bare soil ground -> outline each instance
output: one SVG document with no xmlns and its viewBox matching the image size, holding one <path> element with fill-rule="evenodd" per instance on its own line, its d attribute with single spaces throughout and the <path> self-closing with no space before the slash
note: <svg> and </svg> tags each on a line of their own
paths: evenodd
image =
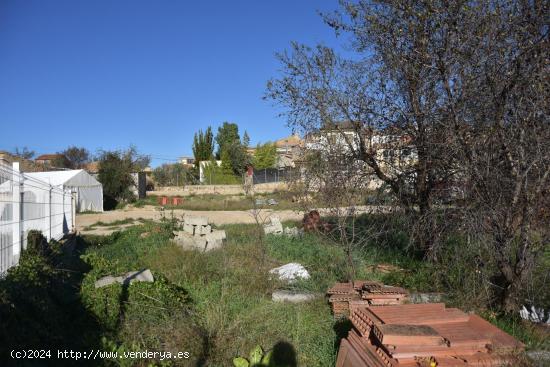
<svg viewBox="0 0 550 367">
<path fill-rule="evenodd" d="M 244 223 L 242 224 L 247 224 L 256 223 L 251 211 L 195 211 L 178 209 L 161 211 L 158 207 L 152 206 L 146 206 L 141 208 L 132 208 L 121 210 L 106 211 L 102 213 L 98 213 L 77 215 L 76 220 L 77 230 L 84 234 L 109 234 L 115 231 L 129 226 L 128 224 L 117 226 L 109 226 L 109 223 L 129 219 L 133 219 L 160 220 L 163 216 L 170 217 L 173 215 L 177 218 L 181 218 L 186 214 L 207 217 L 209 222 L 216 225 Z M 275 211 L 267 209 L 261 211 L 261 217 L 265 218 L 271 215 L 275 214 L 282 220 L 301 220 L 303 216 L 303 212 L 288 210 Z M 85 229 L 97 223 L 101 222 L 105 224 L 101 226 L 96 226 L 92 229 Z"/>
<path fill-rule="evenodd" d="M 195 210 L 173 209 L 162 210 L 157 206 L 147 205 L 140 208 L 130 207 L 120 210 L 106 211 L 102 213 L 94 213 L 77 215 L 76 220 L 77 230 L 82 234 L 99 234 L 106 235 L 134 224 L 126 224 L 118 226 L 110 226 L 109 223 L 130 219 L 159 220 L 163 217 L 171 218 L 172 215 L 177 218 L 181 218 L 185 215 L 203 216 L 208 218 L 209 223 L 216 225 L 233 224 L 252 224 L 256 222 L 251 210 L 218 211 L 206 210 Z M 279 217 L 282 221 L 293 221 L 302 220 L 304 212 L 296 210 L 284 210 L 262 209 L 259 215 L 260 221 L 264 220 L 270 216 L 275 215 Z M 361 206 L 356 208 L 356 214 L 370 212 L 387 212 L 389 208 L 381 206 Z M 319 209 L 321 215 L 325 215 L 329 214 L 328 209 Z M 103 225 L 96 225 L 91 229 L 87 228 L 97 223 L 102 221 Z"/>
</svg>

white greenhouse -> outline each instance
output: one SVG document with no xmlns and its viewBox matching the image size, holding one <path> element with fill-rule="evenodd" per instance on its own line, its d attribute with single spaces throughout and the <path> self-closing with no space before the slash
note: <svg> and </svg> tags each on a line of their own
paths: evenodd
<svg viewBox="0 0 550 367">
<path fill-rule="evenodd" d="M 103 185 L 87 172 L 81 169 L 79 170 L 53 171 L 25 173 L 25 176 L 35 178 L 60 188 L 73 190 L 76 194 L 76 212 L 90 211 L 99 212 L 103 212 Z"/>
</svg>

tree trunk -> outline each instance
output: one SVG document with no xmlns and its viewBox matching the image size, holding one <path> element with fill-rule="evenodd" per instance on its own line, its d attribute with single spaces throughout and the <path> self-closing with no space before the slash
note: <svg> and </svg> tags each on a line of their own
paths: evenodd
<svg viewBox="0 0 550 367">
<path fill-rule="evenodd" d="M 516 279 L 511 280 L 511 281 L 507 279 L 508 284 L 503 293 L 502 299 L 502 303 L 503 311 L 510 314 L 518 312 L 521 307 L 521 303 L 520 296 L 522 291 L 520 278 L 516 276 Z"/>
</svg>

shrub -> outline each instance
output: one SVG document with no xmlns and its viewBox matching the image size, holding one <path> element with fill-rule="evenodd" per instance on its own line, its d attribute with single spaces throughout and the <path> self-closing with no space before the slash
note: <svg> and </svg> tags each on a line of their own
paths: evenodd
<svg viewBox="0 0 550 367">
<path fill-rule="evenodd" d="M 53 243 L 45 244 L 39 232 L 35 232 L 30 236 L 28 249 L 23 251 L 18 265 L 10 269 L 5 277 L 0 282 L 0 340 L 4 341 L 0 346 L 0 355 L 14 348 L 45 349 L 69 349 L 80 350 L 98 347 L 98 338 L 101 328 L 82 306 L 76 293 L 78 288 L 80 275 L 83 270 L 78 262 L 66 261 L 65 254 L 61 253 L 59 244 Z M 67 320 L 71 320 L 71 327 L 67 327 Z M 45 249 L 49 250 L 44 254 Z"/>
<path fill-rule="evenodd" d="M 95 282 L 100 278 L 109 274 L 117 276 L 125 272 L 118 262 L 110 261 L 95 253 L 83 256 L 83 260 L 93 269 L 85 277 L 82 283 L 81 293 L 83 302 L 96 316 L 107 330 L 115 330 L 126 313 L 156 319 L 165 317 L 170 311 L 184 309 L 187 301 L 186 291 L 172 284 L 160 274 L 154 274 L 155 281 L 151 283 L 147 282 L 136 282 L 126 285 L 116 283 L 100 288 L 95 288 Z M 149 312 L 143 312 L 145 308 Z"/>
</svg>

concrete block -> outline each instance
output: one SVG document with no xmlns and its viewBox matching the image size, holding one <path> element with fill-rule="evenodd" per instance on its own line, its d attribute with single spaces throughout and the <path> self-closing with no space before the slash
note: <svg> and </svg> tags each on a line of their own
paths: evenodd
<svg viewBox="0 0 550 367">
<path fill-rule="evenodd" d="M 191 224 L 189 224 L 185 222 L 183 226 L 184 231 L 187 233 L 191 235 L 195 235 L 195 226 Z"/>
<path fill-rule="evenodd" d="M 268 234 L 274 234 L 278 235 L 283 233 L 283 229 L 282 225 L 276 216 L 275 222 L 272 218 L 271 223 L 263 225 L 264 234 L 265 232 L 266 236 Z"/>
<path fill-rule="evenodd" d="M 126 273 L 123 283 L 130 283 L 135 281 L 148 282 L 154 282 L 154 278 L 150 270 L 149 269 L 145 269 L 140 271 L 135 271 Z"/>
<path fill-rule="evenodd" d="M 95 288 L 100 288 L 111 284 L 118 283 L 127 285 L 135 282 L 154 282 L 154 277 L 149 269 L 146 269 L 138 271 L 132 271 L 125 274 L 121 276 L 115 277 L 111 276 L 107 276 L 100 279 L 95 282 Z"/>
<path fill-rule="evenodd" d="M 106 276 L 99 279 L 95 282 L 95 288 L 99 288 L 110 285 L 116 282 L 118 282 L 118 277 L 108 276 Z"/>
<path fill-rule="evenodd" d="M 297 292 L 285 290 L 278 290 L 273 292 L 272 297 L 273 302 L 283 302 L 298 303 L 307 302 L 315 300 L 319 296 L 315 294 L 307 292 Z"/>
<path fill-rule="evenodd" d="M 200 226 L 204 226 L 208 225 L 208 221 L 207 217 L 199 216 L 185 216 L 184 219 L 184 223 L 194 225 Z"/>
<path fill-rule="evenodd" d="M 296 227 L 285 227 L 283 231 L 283 232 L 286 236 L 293 237 L 302 237 L 303 235 L 303 229 L 300 229 Z"/>
<path fill-rule="evenodd" d="M 195 231 L 195 235 L 202 235 L 200 236 L 206 235 L 212 232 L 212 229 L 210 225 L 205 225 L 207 226 L 197 226 Z"/>
<path fill-rule="evenodd" d="M 281 224 L 281 221 L 279 217 L 277 216 L 271 216 L 270 219 L 270 223 L 273 225 Z"/>
<path fill-rule="evenodd" d="M 176 233 L 175 231 L 175 236 L 174 241 L 178 242 L 177 241 L 178 239 L 187 238 L 191 238 L 193 237 L 192 234 L 189 233 L 185 231 L 177 231 Z"/>
<path fill-rule="evenodd" d="M 208 241 L 222 240 L 222 241 L 226 239 L 226 234 L 225 230 L 215 230 L 205 235 L 204 238 Z"/>
<path fill-rule="evenodd" d="M 207 245 L 206 246 L 205 251 L 208 251 L 221 248 L 223 245 L 223 240 L 219 239 L 214 239 L 216 240 L 211 240 L 207 241 Z"/>
<path fill-rule="evenodd" d="M 202 238 L 204 237 L 201 237 L 186 235 L 184 236 L 177 237 L 173 240 L 177 243 L 176 244 L 180 246 L 184 249 L 189 250 L 198 249 L 196 250 L 204 251 L 206 247 L 207 243 L 206 239 Z"/>
</svg>

